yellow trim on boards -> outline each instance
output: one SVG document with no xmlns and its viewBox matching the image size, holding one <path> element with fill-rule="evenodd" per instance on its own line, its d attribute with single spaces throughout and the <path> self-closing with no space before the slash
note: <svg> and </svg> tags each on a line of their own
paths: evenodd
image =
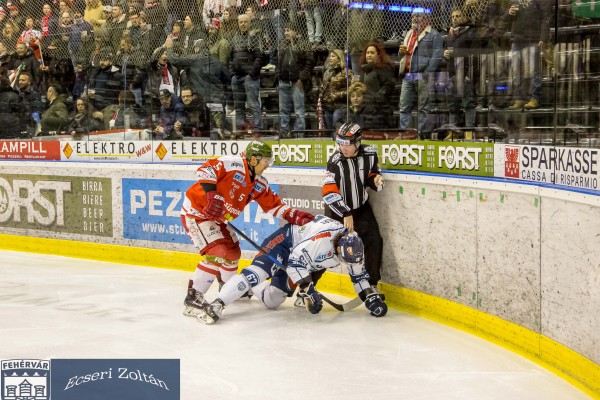
<svg viewBox="0 0 600 400">
<path fill-rule="evenodd" d="M 497 344 L 530 360 L 553 372 L 593 398 L 600 399 L 600 366 L 565 346 L 545 336 L 513 323 L 455 302 L 424 293 L 380 282 L 380 289 L 386 296 L 386 303 L 393 308 L 454 327 Z M 55 255 L 119 263 L 188 271 L 192 271 L 199 259 L 198 254 L 126 246 L 0 234 L 0 249 Z M 329 292 L 354 297 L 354 291 L 348 276 L 334 273 L 326 273 L 319 282 L 319 289 Z M 250 260 L 241 260 L 240 269 L 249 264 Z"/>
</svg>

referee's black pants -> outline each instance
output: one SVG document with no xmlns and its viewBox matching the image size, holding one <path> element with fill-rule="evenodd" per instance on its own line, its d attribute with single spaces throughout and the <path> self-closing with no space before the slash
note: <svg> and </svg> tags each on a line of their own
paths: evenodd
<svg viewBox="0 0 600 400">
<path fill-rule="evenodd" d="M 376 218 L 368 202 L 358 209 L 352 210 L 352 214 L 354 223 L 354 229 L 362 240 L 365 248 L 365 267 L 370 277 L 369 284 L 376 286 L 381 278 L 380 274 L 383 245 L 383 241 Z M 325 206 L 325 215 L 342 223 L 344 218 L 334 214 L 329 207 Z"/>
</svg>

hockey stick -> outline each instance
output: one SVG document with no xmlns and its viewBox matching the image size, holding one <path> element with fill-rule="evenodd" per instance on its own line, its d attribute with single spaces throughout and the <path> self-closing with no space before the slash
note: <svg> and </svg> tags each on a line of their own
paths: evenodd
<svg viewBox="0 0 600 400">
<path fill-rule="evenodd" d="M 276 259 L 269 254 L 264 251 L 261 247 L 252 240 L 244 233 L 230 222 L 227 224 L 239 235 L 244 239 L 253 247 L 260 252 L 265 255 L 273 262 L 280 267 L 285 269 L 285 266 Z M 348 311 L 353 309 L 363 303 L 359 296 L 344 304 L 340 304 L 336 303 L 329 299 L 321 293 L 320 293 L 323 300 L 329 304 L 334 308 L 339 311 Z"/>
</svg>

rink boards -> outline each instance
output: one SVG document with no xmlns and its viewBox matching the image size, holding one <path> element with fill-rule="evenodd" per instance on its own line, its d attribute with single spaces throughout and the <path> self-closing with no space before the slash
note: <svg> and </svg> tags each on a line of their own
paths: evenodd
<svg viewBox="0 0 600 400">
<path fill-rule="evenodd" d="M 383 281 L 382 288 L 391 306 L 463 329 L 511 349 L 547 367 L 593 396 L 600 396 L 600 353 L 597 311 L 600 307 L 600 280 L 598 235 L 600 231 L 600 198 L 593 193 L 562 190 L 534 183 L 397 171 L 386 173 L 386 189 L 371 198 L 384 240 Z M 179 211 L 185 190 L 195 179 L 195 167 L 188 165 L 102 164 L 21 162 L 0 163 L 0 247 L 4 248 L 186 270 L 191 270 L 199 260 L 179 221 Z M 271 168 L 266 175 L 273 187 L 288 204 L 317 213 L 324 212 L 321 198 L 322 168 Z M 264 214 L 256 204 L 251 204 L 234 223 L 258 243 L 282 222 Z M 340 274 L 329 274 L 321 289 L 352 296 L 349 279 Z M 255 251 L 243 242 L 244 258 L 251 258 Z"/>
</svg>

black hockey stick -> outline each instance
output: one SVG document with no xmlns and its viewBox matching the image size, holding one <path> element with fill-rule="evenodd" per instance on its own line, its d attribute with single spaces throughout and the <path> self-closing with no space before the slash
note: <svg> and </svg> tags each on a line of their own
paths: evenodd
<svg viewBox="0 0 600 400">
<path fill-rule="evenodd" d="M 329 299 L 320 292 L 322 299 L 329 304 L 334 308 L 339 311 L 348 311 L 353 309 L 363 303 L 359 296 L 355 298 L 346 303 L 341 305 L 336 303 Z M 245 233 L 229 222 L 228 225 L 239 235 L 244 239 L 251 245 L 260 252 L 265 255 L 273 262 L 280 267 L 285 269 L 285 266 L 283 265 L 276 259 L 264 251 L 261 247 L 248 237 Z"/>
</svg>

